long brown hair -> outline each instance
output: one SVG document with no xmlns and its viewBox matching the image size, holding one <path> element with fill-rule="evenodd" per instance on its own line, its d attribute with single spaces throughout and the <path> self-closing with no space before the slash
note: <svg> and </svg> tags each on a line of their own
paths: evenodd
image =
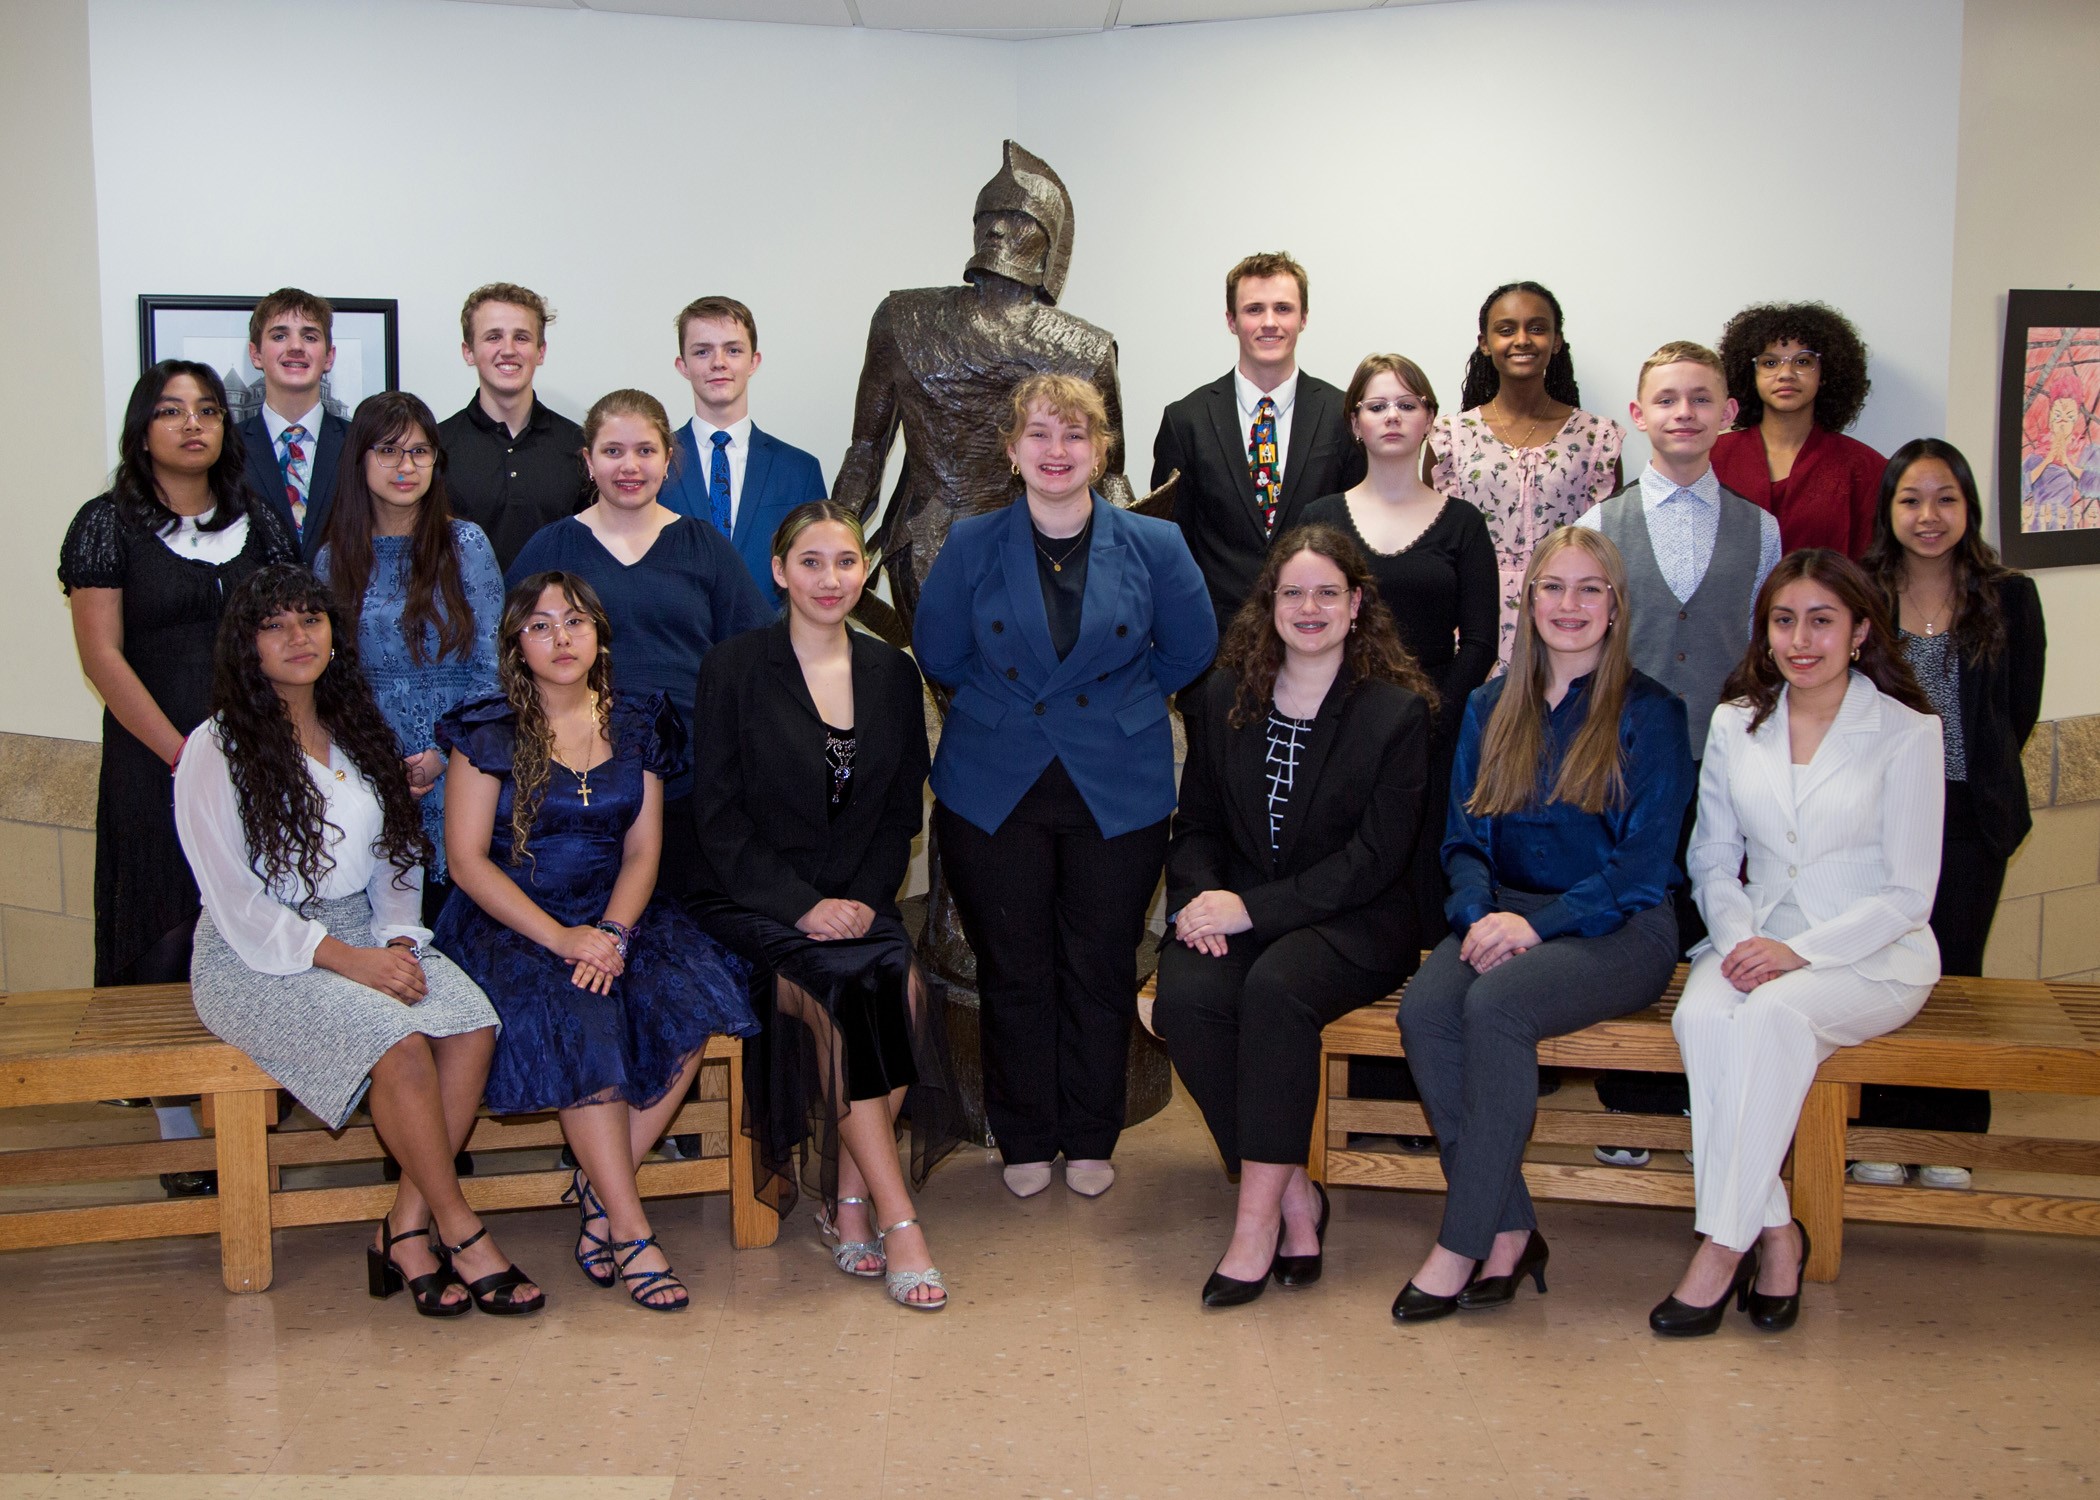
<svg viewBox="0 0 2100 1500">
<path fill-rule="evenodd" d="M 1275 592 L 1282 567 L 1302 552 L 1311 552 L 1333 563 L 1362 601 L 1354 629 L 1345 638 L 1341 680 L 1350 687 L 1370 677 L 1386 680 L 1415 692 L 1434 712 L 1438 692 L 1400 640 L 1390 610 L 1380 599 L 1366 557 L 1351 537 L 1334 526 L 1314 522 L 1291 530 L 1271 549 L 1256 584 L 1229 625 L 1216 665 L 1237 675 L 1239 686 L 1227 722 L 1239 729 L 1266 718 L 1286 648 L 1274 625 Z"/>
<path fill-rule="evenodd" d="M 516 720 L 512 767 L 513 790 L 511 863 L 514 867 L 524 861 L 532 827 L 543 801 L 553 758 L 553 736 L 535 679 L 522 653 L 522 632 L 547 587 L 559 588 L 569 604 L 591 619 L 599 647 L 586 679 L 600 732 L 610 738 L 610 713 L 612 701 L 611 625 L 601 602 L 591 585 L 581 575 L 547 570 L 523 579 L 506 594 L 498 641 L 498 679 Z"/>
<path fill-rule="evenodd" d="M 1775 567 L 1758 593 L 1754 609 L 1752 634 L 1744 656 L 1722 688 L 1722 702 L 1745 702 L 1753 710 L 1749 730 L 1754 734 L 1773 713 L 1786 682 L 1769 644 L 1769 614 L 1779 590 L 1804 579 L 1830 589 L 1855 625 L 1864 619 L 1869 630 L 1858 648 L 1854 665 L 1884 694 L 1923 714 L 1935 713 L 1895 643 L 1884 596 L 1858 564 L 1831 548 L 1808 548 L 1789 553 Z"/>
<path fill-rule="evenodd" d="M 413 663 L 424 665 L 426 627 L 436 629 L 439 662 L 448 656 L 463 661 L 472 656 L 478 623 L 467 600 L 444 475 L 446 465 L 434 416 L 424 402 L 408 392 L 388 391 L 365 398 L 354 412 L 339 464 L 335 498 L 325 527 L 324 542 L 329 551 L 329 582 L 352 634 L 357 631 L 374 564 L 373 532 L 376 503 L 366 479 L 365 460 L 370 448 L 390 442 L 403 443 L 417 430 L 434 451 L 429 487 L 422 499 L 409 540 L 410 565 L 399 625 Z"/>
<path fill-rule="evenodd" d="M 1881 480 L 1873 536 L 1861 564 L 1882 590 L 1893 616 L 1898 589 L 1905 576 L 1905 551 L 1895 537 L 1892 522 L 1894 501 L 1909 470 L 1919 462 L 1936 459 L 1947 466 L 1963 499 L 1966 522 L 1963 538 L 1952 548 L 1954 610 L 1946 631 L 1957 640 L 1961 660 L 1973 668 L 1995 659 L 2006 647 L 2006 634 L 1997 595 L 2000 582 L 2013 575 L 1984 536 L 1983 514 L 1974 473 L 1961 451 L 1942 439 L 1928 437 L 1912 440 L 1891 454 Z"/>
<path fill-rule="evenodd" d="M 1622 803 L 1626 794 L 1620 723 L 1632 667 L 1628 646 L 1627 587 L 1623 560 L 1615 544 L 1601 532 L 1569 525 L 1557 529 L 1536 547 L 1524 577 L 1510 669 L 1504 686 L 1485 728 L 1475 784 L 1465 806 L 1478 817 L 1517 812 L 1541 802 L 1562 802 L 1592 814 Z M 1546 727 L 1550 656 L 1539 636 L 1532 605 L 1535 582 L 1546 564 L 1570 548 L 1590 554 L 1610 586 L 1611 608 L 1598 665 L 1590 675 L 1586 715 L 1557 768 L 1548 765 Z M 1549 771 L 1553 779 L 1542 800 L 1539 790 Z"/>
</svg>

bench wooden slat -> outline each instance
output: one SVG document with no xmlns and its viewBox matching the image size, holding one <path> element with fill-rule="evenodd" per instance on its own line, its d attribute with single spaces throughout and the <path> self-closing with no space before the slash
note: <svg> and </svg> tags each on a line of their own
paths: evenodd
<svg viewBox="0 0 2100 1500">
<path fill-rule="evenodd" d="M 2023 1231 L 2083 1236 L 2100 1235 L 2100 1200 L 2065 1196 L 1981 1191 L 1947 1192 L 1927 1189 L 1849 1184 L 1845 1190 L 1844 1217 L 1872 1222 Z"/>
<path fill-rule="evenodd" d="M 1663 1207 L 1689 1207 L 1693 1202 L 1694 1179 L 1689 1171 L 1634 1171 L 1590 1165 L 1525 1161 L 1522 1167 L 1525 1180 L 1533 1194 L 1545 1199 L 1629 1203 Z M 1443 1192 L 1446 1186 L 1436 1157 L 1353 1151 L 1331 1151 L 1328 1156 L 1330 1172 L 1350 1186 L 1373 1186 Z"/>
<path fill-rule="evenodd" d="M 271 1223 L 276 1228 L 376 1220 L 393 1202 L 395 1190 L 393 1184 L 363 1184 L 276 1194 L 271 1197 Z M 477 1212 L 555 1205 L 572 1180 L 568 1170 L 512 1173 L 461 1180 L 461 1189 L 468 1202 Z M 724 1157 L 696 1161 L 646 1162 L 637 1172 L 637 1182 L 644 1197 L 729 1191 L 731 1183 L 730 1163 Z"/>
</svg>

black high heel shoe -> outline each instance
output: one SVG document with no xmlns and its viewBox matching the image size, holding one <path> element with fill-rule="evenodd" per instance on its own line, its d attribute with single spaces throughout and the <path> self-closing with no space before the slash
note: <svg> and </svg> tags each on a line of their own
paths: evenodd
<svg viewBox="0 0 2100 1500">
<path fill-rule="evenodd" d="M 1457 1306 L 1464 1311 L 1507 1305 L 1513 1301 L 1518 1284 L 1528 1275 L 1534 1279 L 1537 1291 L 1543 1295 L 1547 1290 L 1543 1274 L 1550 1255 L 1549 1248 L 1541 1235 L 1534 1229 L 1511 1272 L 1505 1275 L 1477 1278 L 1457 1295 Z"/>
<path fill-rule="evenodd" d="M 1741 1257 L 1729 1287 L 1715 1303 L 1703 1307 L 1684 1302 L 1672 1295 L 1652 1309 L 1648 1319 L 1651 1330 L 1659 1335 L 1687 1337 L 1708 1335 L 1718 1330 L 1731 1299 L 1740 1310 L 1746 1308 L 1757 1271 L 1759 1256 L 1758 1246 L 1754 1246 Z"/>
<path fill-rule="evenodd" d="M 1800 1238 L 1800 1259 L 1794 1292 L 1786 1295 L 1768 1295 L 1757 1292 L 1753 1283 L 1748 1291 L 1747 1310 L 1750 1321 L 1760 1330 L 1772 1332 L 1784 1331 L 1794 1325 L 1799 1315 L 1801 1287 L 1809 1254 L 1809 1236 L 1802 1222 L 1795 1218 L 1793 1226 Z"/>
<path fill-rule="evenodd" d="M 517 1288 L 532 1282 L 513 1262 L 502 1270 L 468 1283 L 455 1269 L 450 1273 L 463 1283 L 477 1310 L 494 1315 L 519 1315 L 539 1311 L 545 1304 L 545 1293 L 536 1291 L 530 1299 L 518 1299 Z M 450 1268 L 455 1257 L 487 1236 L 485 1225 L 455 1247 L 439 1241 L 440 1254 Z"/>
<path fill-rule="evenodd" d="M 1394 1300 L 1391 1311 L 1394 1321 L 1402 1323 L 1431 1321 L 1445 1317 L 1457 1310 L 1464 1292 L 1447 1296 L 1440 1296 L 1423 1291 L 1410 1280 Z"/>
<path fill-rule="evenodd" d="M 428 1226 L 396 1234 L 391 1231 L 390 1218 L 382 1218 L 383 1249 L 367 1246 L 368 1292 L 372 1298 L 383 1300 L 406 1288 L 417 1312 L 426 1317 L 452 1317 L 465 1313 L 472 1305 L 466 1297 L 450 1303 L 442 1299 L 445 1289 L 459 1281 L 443 1254 L 439 1254 L 439 1269 L 410 1279 L 393 1261 L 390 1252 L 395 1244 L 431 1234 Z"/>
<path fill-rule="evenodd" d="M 1206 1280 L 1201 1295 L 1202 1306 L 1207 1309 L 1219 1309 L 1245 1305 L 1261 1296 L 1281 1257 L 1273 1252 L 1271 1266 L 1253 1280 L 1243 1280 L 1227 1276 L 1215 1269 Z M 1277 1243 L 1279 1250 L 1283 1237 L 1283 1226 L 1279 1224 Z"/>
<path fill-rule="evenodd" d="M 1324 1235 L 1329 1222 L 1331 1204 L 1323 1186 L 1315 1181 L 1314 1187 L 1321 1203 L 1315 1230 L 1316 1240 L 1320 1248 L 1310 1255 L 1285 1255 L 1279 1252 L 1272 1263 L 1271 1274 L 1279 1286 L 1297 1288 L 1312 1285 L 1320 1279 L 1323 1267 Z"/>
<path fill-rule="evenodd" d="M 572 1183 L 560 1198 L 563 1203 L 575 1203 L 579 1211 L 579 1241 L 573 1256 L 586 1278 L 600 1288 L 611 1288 L 617 1279 L 613 1264 L 612 1242 L 590 1231 L 589 1224 L 594 1220 L 606 1220 L 607 1216 L 579 1167 L 572 1173 Z"/>
</svg>

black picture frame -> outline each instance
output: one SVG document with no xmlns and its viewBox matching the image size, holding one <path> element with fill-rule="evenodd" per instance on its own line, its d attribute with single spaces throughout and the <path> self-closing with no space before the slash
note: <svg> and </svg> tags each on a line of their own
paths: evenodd
<svg viewBox="0 0 2100 1500">
<path fill-rule="evenodd" d="M 1997 507 L 2000 553 L 2009 565 L 2024 570 L 2100 563 L 2100 291 L 2017 289 L 2009 290 L 2001 378 Z"/>
<path fill-rule="evenodd" d="M 261 374 L 246 359 L 248 319 L 263 295 L 148 295 L 138 296 L 140 371 L 165 358 L 193 358 L 218 370 L 227 385 L 230 415 L 236 424 L 254 414 L 262 400 Z M 347 419 L 361 399 L 380 390 L 399 390 L 399 312 L 396 298 L 327 298 L 334 314 L 332 340 L 337 351 L 335 367 L 323 380 L 322 399 L 327 411 Z"/>
</svg>

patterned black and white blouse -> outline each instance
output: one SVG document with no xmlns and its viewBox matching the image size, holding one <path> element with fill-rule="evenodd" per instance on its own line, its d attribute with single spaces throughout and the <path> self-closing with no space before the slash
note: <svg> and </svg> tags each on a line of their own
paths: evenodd
<svg viewBox="0 0 2100 1500">
<path fill-rule="evenodd" d="M 1966 782 L 1966 757 L 1960 699 L 1960 653 L 1950 634 L 1918 635 L 1902 630 L 1899 641 L 1905 658 L 1935 713 L 1942 719 L 1946 778 L 1949 782 Z"/>
<path fill-rule="evenodd" d="M 1310 736 L 1313 720 L 1287 717 L 1272 707 L 1267 723 L 1266 769 L 1268 778 L 1267 799 L 1271 853 L 1278 852 L 1285 815 L 1294 784 L 1300 750 Z"/>
</svg>

